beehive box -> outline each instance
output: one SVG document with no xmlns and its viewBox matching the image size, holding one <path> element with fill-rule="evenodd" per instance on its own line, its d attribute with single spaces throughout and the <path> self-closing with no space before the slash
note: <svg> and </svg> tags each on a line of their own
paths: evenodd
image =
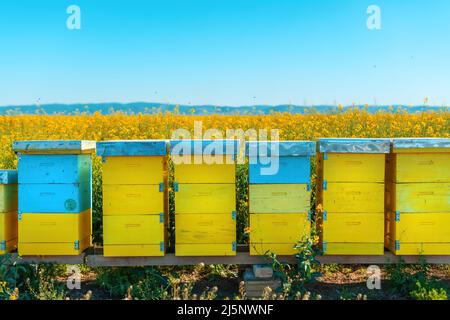
<svg viewBox="0 0 450 320">
<path fill-rule="evenodd" d="M 17 225 L 17 170 L 0 170 L 0 255 L 10 252 L 16 249 L 17 245 L 18 226 Z"/>
<path fill-rule="evenodd" d="M 315 143 L 304 141 L 283 141 L 277 142 L 263 141 L 247 142 L 247 154 L 249 158 L 249 202 L 250 224 L 250 255 L 263 255 L 269 252 L 281 255 L 290 255 L 295 253 L 295 245 L 310 233 L 311 167 L 311 157 L 315 155 Z"/>
<path fill-rule="evenodd" d="M 15 141 L 12 148 L 18 153 L 18 195 L 19 199 L 18 210 L 19 239 L 18 250 L 20 255 L 78 255 L 91 245 L 92 225 L 92 193 L 91 189 L 92 171 L 91 153 L 95 152 L 95 141 L 85 141 L 71 140 L 69 141 Z"/>
<path fill-rule="evenodd" d="M 227 256 L 236 254 L 236 199 L 235 174 L 236 158 L 239 148 L 238 140 L 175 140 L 170 142 L 171 156 L 174 166 L 175 216 L 175 256 Z"/>
<path fill-rule="evenodd" d="M 393 140 L 391 153 L 387 163 L 386 206 L 386 247 L 397 255 L 445 255 L 450 254 L 450 139 L 426 138 L 417 138 L 411 139 L 404 138 Z"/>
<path fill-rule="evenodd" d="M 106 141 L 97 143 L 97 155 L 102 156 L 103 198 L 103 222 L 104 256 L 110 257 L 117 256 L 164 256 L 167 243 L 168 203 L 167 185 L 168 181 L 167 158 L 167 142 L 163 140 L 143 140 L 139 141 Z"/>
<path fill-rule="evenodd" d="M 324 254 L 347 255 L 382 255 L 384 251 L 384 229 L 385 173 L 386 154 L 390 152 L 390 144 L 388 139 L 319 139 L 318 145 L 319 151 L 317 158 L 317 182 L 318 188 L 317 201 L 322 214 L 319 220 L 322 247 Z"/>
</svg>

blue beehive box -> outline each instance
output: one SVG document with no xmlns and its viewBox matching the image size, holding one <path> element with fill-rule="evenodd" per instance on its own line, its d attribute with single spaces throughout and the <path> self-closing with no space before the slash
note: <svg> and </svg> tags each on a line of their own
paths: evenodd
<svg viewBox="0 0 450 320">
<path fill-rule="evenodd" d="M 249 158 L 249 184 L 309 184 L 311 179 L 311 166 L 310 157 L 315 155 L 315 142 L 305 141 L 281 141 L 277 142 L 265 141 L 259 141 L 255 142 L 247 142 L 246 154 Z"/>
</svg>

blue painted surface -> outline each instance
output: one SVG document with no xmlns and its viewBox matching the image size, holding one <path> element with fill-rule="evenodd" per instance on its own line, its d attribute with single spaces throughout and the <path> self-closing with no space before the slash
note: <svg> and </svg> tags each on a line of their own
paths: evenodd
<svg viewBox="0 0 450 320">
<path fill-rule="evenodd" d="M 15 141 L 13 144 L 13 151 L 21 153 L 36 153 L 51 154 L 55 152 L 61 152 L 77 154 L 90 151 L 91 152 L 95 151 L 96 144 L 95 141 L 79 140 L 32 140 L 28 141 Z"/>
<path fill-rule="evenodd" d="M 17 170 L 0 170 L 0 184 L 17 184 L 18 182 L 18 174 Z"/>
<path fill-rule="evenodd" d="M 72 213 L 81 212 L 91 208 L 91 185 L 89 181 L 81 184 L 19 184 L 19 213 Z"/>
<path fill-rule="evenodd" d="M 280 156 L 314 156 L 316 153 L 316 143 L 311 141 L 251 141 L 246 143 L 246 155 L 253 158 L 256 157 L 274 154 L 278 154 Z"/>
<path fill-rule="evenodd" d="M 300 157 L 274 157 L 272 164 L 268 164 L 254 163 L 256 164 L 249 163 L 249 183 L 254 184 L 303 184 L 310 183 L 311 179 L 311 173 L 310 156 L 304 156 Z M 273 174 L 264 174 L 261 168 L 269 168 L 271 167 L 276 168 L 274 162 L 278 161 L 278 171 Z"/>
<path fill-rule="evenodd" d="M 97 155 L 102 156 L 163 156 L 167 155 L 168 141 L 164 140 L 120 140 L 115 141 L 109 141 L 97 142 Z"/>
<path fill-rule="evenodd" d="M 66 184 L 89 182 L 91 178 L 91 165 L 92 167 L 91 155 L 87 154 L 81 155 L 34 155 L 20 154 L 19 157 L 18 169 L 19 167 L 19 176 L 18 180 L 20 184 Z"/>
<path fill-rule="evenodd" d="M 354 138 L 320 138 L 318 143 L 319 152 L 324 153 L 381 153 L 386 154 L 390 152 L 390 139 L 384 138 L 376 139 Z"/>
<path fill-rule="evenodd" d="M 170 140 L 170 149 L 171 155 L 185 155 L 189 154 L 196 155 L 200 154 L 215 155 L 237 155 L 239 152 L 239 140 Z"/>
</svg>

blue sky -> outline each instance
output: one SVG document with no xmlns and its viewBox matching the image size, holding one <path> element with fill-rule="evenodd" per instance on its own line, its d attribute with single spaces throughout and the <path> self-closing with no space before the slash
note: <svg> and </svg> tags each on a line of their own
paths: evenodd
<svg viewBox="0 0 450 320">
<path fill-rule="evenodd" d="M 128 102 L 139 101 L 188 104 L 247 105 L 260 104 L 365 104 L 421 104 L 427 96 L 431 105 L 450 104 L 450 1 L 446 0 L 200 0 L 71 0 L 27 0 L 3 0 L 0 4 L 0 105 L 46 103 Z M 381 30 L 369 30 L 366 26 L 367 6 L 377 4 L 381 10 Z M 81 8 L 81 30 L 68 30 L 66 8 L 73 3 Z"/>
</svg>

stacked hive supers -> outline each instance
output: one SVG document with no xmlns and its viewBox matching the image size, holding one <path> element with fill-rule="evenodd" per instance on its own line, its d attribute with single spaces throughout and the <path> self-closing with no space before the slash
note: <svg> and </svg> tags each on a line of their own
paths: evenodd
<svg viewBox="0 0 450 320">
<path fill-rule="evenodd" d="M 236 156 L 239 149 L 238 140 L 176 140 L 170 142 L 171 156 L 174 166 L 175 216 L 175 256 L 227 256 L 236 254 L 236 202 L 235 179 Z"/>
<path fill-rule="evenodd" d="M 450 139 L 422 138 L 408 139 L 393 139 L 393 149 L 388 159 L 386 209 L 386 247 L 397 255 L 446 255 L 450 254 Z"/>
<path fill-rule="evenodd" d="M 386 155 L 390 150 L 390 143 L 388 139 L 319 139 L 318 170 L 318 203 L 322 208 L 322 217 L 319 224 L 321 228 L 322 246 L 324 254 L 348 255 L 382 255 L 384 251 L 384 205 L 385 183 L 385 169 Z"/>
<path fill-rule="evenodd" d="M 162 140 L 143 140 L 141 141 L 107 141 L 97 143 L 97 155 L 102 156 L 103 196 L 103 223 L 104 245 L 104 256 L 164 256 L 167 242 L 168 200 L 167 182 L 168 177 L 167 162 L 167 142 Z"/>
<path fill-rule="evenodd" d="M 296 243 L 302 240 L 305 235 L 310 233 L 311 165 L 310 157 L 315 155 L 315 143 L 303 141 L 288 141 L 274 142 L 260 141 L 247 143 L 247 152 L 249 159 L 249 202 L 250 224 L 250 255 L 263 255 L 269 252 L 281 255 L 290 255 L 294 253 Z"/>
<path fill-rule="evenodd" d="M 17 246 L 18 229 L 17 222 L 17 210 L 18 206 L 17 199 L 17 170 L 0 170 L 0 254 L 4 254 L 13 251 Z"/>
<path fill-rule="evenodd" d="M 91 158 L 91 153 L 95 151 L 95 141 L 16 141 L 13 146 L 14 150 L 18 153 L 18 177 L 19 189 L 18 193 L 19 203 L 18 207 L 19 243 L 18 247 L 20 255 L 77 255 L 91 245 L 91 181 L 92 177 Z"/>
</svg>

